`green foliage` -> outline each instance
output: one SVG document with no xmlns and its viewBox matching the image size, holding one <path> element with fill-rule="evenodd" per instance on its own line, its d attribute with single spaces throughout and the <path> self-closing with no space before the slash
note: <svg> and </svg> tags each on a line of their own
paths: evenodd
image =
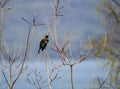
<svg viewBox="0 0 120 89">
<path fill-rule="evenodd" d="M 97 9 L 99 15 L 101 16 L 100 23 L 104 25 L 105 27 L 106 36 L 102 35 L 104 34 L 101 35 L 97 38 L 89 40 L 88 45 L 89 43 L 89 48 L 90 48 L 90 44 L 92 45 L 91 47 L 95 47 L 93 48 L 92 48 L 91 52 L 94 53 L 94 56 L 99 58 L 103 58 L 107 60 L 109 60 L 104 64 L 104 68 L 105 66 L 109 66 L 110 71 L 109 72 L 109 79 L 108 77 L 110 85 L 115 87 L 116 89 L 120 89 L 119 87 L 120 81 L 119 82 L 120 78 L 119 79 L 120 75 L 120 25 L 119 27 L 120 21 L 120 2 L 116 0 L 101 0 L 101 1 L 98 6 Z"/>
</svg>

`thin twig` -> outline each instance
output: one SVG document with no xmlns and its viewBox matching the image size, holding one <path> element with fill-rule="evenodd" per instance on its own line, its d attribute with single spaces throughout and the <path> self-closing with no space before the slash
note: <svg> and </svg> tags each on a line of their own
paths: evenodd
<svg viewBox="0 0 120 89">
<path fill-rule="evenodd" d="M 2 68 L 1 68 L 3 76 L 4 76 L 6 82 L 10 89 L 12 87 L 10 85 L 5 74 Z"/>
<path fill-rule="evenodd" d="M 71 85 L 71 89 L 74 89 L 73 78 L 73 65 L 70 65 L 70 80 L 71 84 L 69 85 Z"/>
<path fill-rule="evenodd" d="M 48 84 L 50 89 L 52 89 L 51 83 L 50 76 L 48 69 L 46 58 L 46 52 L 44 52 L 44 64 L 46 72 L 46 73 L 48 80 Z"/>
</svg>

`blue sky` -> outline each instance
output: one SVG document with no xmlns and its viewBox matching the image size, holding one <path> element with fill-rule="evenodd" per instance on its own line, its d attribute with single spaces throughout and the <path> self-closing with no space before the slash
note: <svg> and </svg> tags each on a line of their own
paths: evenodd
<svg viewBox="0 0 120 89">
<path fill-rule="evenodd" d="M 75 43 L 79 44 L 85 40 L 87 40 L 88 37 L 93 37 L 91 36 L 97 35 L 102 31 L 101 26 L 99 22 L 99 17 L 97 14 L 96 8 L 100 1 L 101 0 L 69 0 L 69 1 L 61 11 L 61 13 L 65 16 L 57 18 L 57 27 L 58 37 L 59 39 L 63 39 L 63 33 L 65 32 L 69 38 L 69 36 L 72 32 L 73 33 L 72 38 L 73 38 L 72 42 Z M 23 17 L 31 21 L 35 13 L 38 19 L 36 20 L 41 23 L 47 23 L 50 18 L 50 16 L 52 13 L 53 9 L 51 5 L 53 0 L 11 0 L 8 4 L 7 8 L 8 7 L 13 8 L 9 11 L 6 11 L 5 16 L 5 18 L 3 30 L 3 39 L 4 39 L 13 46 L 14 42 L 16 44 L 20 44 L 25 45 L 23 44 L 26 40 L 26 33 L 27 35 L 29 25 L 22 20 L 21 17 Z M 48 27 L 46 26 L 40 26 L 42 27 L 37 27 L 35 28 L 35 32 L 33 40 L 34 47 L 33 48 L 37 49 L 39 45 L 39 41 L 47 32 Z M 64 2 L 67 0 L 61 0 Z M 52 28 L 51 30 L 53 30 Z"/>
</svg>

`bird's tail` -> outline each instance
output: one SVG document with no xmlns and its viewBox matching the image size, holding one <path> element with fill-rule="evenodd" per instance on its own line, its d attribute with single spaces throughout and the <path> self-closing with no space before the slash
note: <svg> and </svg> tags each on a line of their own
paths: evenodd
<svg viewBox="0 0 120 89">
<path fill-rule="evenodd" d="M 39 47 L 38 54 L 40 53 L 40 49 Z"/>
</svg>

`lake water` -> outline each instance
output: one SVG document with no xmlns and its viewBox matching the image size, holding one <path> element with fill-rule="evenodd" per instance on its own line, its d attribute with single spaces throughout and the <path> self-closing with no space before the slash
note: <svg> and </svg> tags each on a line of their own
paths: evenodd
<svg viewBox="0 0 120 89">
<path fill-rule="evenodd" d="M 104 78 L 107 72 L 107 68 L 104 68 L 103 70 L 102 64 L 106 61 L 101 61 L 87 60 L 89 61 L 85 61 L 79 64 L 74 66 L 73 69 L 73 77 L 74 85 L 75 89 L 88 89 L 93 85 L 93 81 L 98 75 L 100 78 Z M 16 89 L 37 89 L 33 87 L 34 86 L 29 85 L 27 81 L 25 80 L 28 73 L 29 72 L 36 68 L 36 64 L 39 72 L 40 71 L 43 74 L 45 74 L 44 62 L 39 62 L 37 66 L 37 63 L 32 62 L 29 66 L 30 66 L 28 70 L 22 75 L 16 83 L 15 88 Z M 63 67 L 59 69 L 62 76 L 63 77 L 53 82 L 52 88 L 55 89 L 70 89 L 70 83 L 69 72 L 70 74 L 69 69 L 70 71 L 69 67 L 66 66 L 65 68 L 63 65 Z M 0 89 L 7 89 L 7 86 L 5 81 L 1 73 L 0 77 L 1 75 L 0 84 Z M 47 86 L 46 88 L 42 88 L 45 89 L 49 89 Z M 34 79 L 34 77 L 32 76 L 30 77 Z M 55 62 L 58 64 L 59 64 L 59 62 Z M 48 65 L 49 67 L 49 64 Z"/>
</svg>

